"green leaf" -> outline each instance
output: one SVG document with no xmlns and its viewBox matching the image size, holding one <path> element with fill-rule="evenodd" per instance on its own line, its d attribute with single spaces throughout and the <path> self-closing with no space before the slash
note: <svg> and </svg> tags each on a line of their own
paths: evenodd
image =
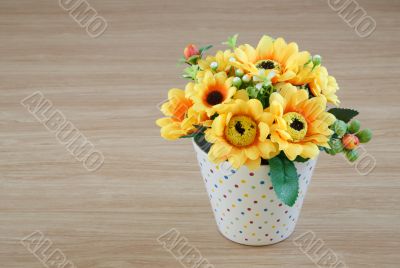
<svg viewBox="0 0 400 268">
<path fill-rule="evenodd" d="M 213 120 L 219 116 L 219 114 L 218 113 L 214 113 L 210 118 L 210 120 Z"/>
<path fill-rule="evenodd" d="M 197 73 L 199 70 L 199 66 L 197 65 L 193 65 L 184 69 L 184 74 L 182 75 L 185 79 L 186 78 L 190 79 L 195 80 Z"/>
<path fill-rule="evenodd" d="M 274 190 L 278 198 L 288 206 L 293 206 L 297 200 L 299 189 L 299 185 L 296 167 L 293 162 L 288 159 L 284 156 L 277 156 L 269 160 L 271 175 L 271 179 Z"/>
<path fill-rule="evenodd" d="M 191 64 L 192 65 L 196 65 L 198 60 L 200 59 L 200 55 L 194 55 L 190 57 L 187 61 L 187 63 Z"/>
<path fill-rule="evenodd" d="M 213 47 L 213 45 L 206 45 L 208 46 L 201 47 L 199 50 L 200 55 L 202 56 L 204 52 L 205 52 Z"/>
<path fill-rule="evenodd" d="M 341 120 L 347 123 L 354 117 L 358 115 L 360 113 L 357 111 L 352 109 L 342 108 L 333 108 L 328 111 L 328 112 L 332 114 L 339 120 Z"/>
<path fill-rule="evenodd" d="M 258 93 L 257 94 L 257 89 L 255 87 L 251 86 L 250 86 L 246 88 L 248 94 L 250 98 L 256 98 Z"/>
<path fill-rule="evenodd" d="M 195 142 L 196 142 L 199 147 L 206 153 L 208 153 L 212 145 L 212 144 L 208 142 L 205 138 L 205 136 L 204 132 L 199 132 L 198 134 L 193 137 Z"/>
<path fill-rule="evenodd" d="M 309 160 L 309 158 L 304 158 L 300 156 L 297 156 L 295 160 L 293 161 L 297 162 L 301 162 L 301 163 L 305 162 Z"/>
<path fill-rule="evenodd" d="M 233 35 L 235 36 L 228 37 L 228 40 L 227 41 L 222 43 L 223 44 L 229 46 L 233 51 L 236 47 L 237 39 L 238 38 L 238 34 Z"/>
<path fill-rule="evenodd" d="M 306 66 L 312 62 L 312 57 L 310 57 L 308 61 L 306 63 L 305 62 L 303 66 L 305 67 Z"/>
</svg>

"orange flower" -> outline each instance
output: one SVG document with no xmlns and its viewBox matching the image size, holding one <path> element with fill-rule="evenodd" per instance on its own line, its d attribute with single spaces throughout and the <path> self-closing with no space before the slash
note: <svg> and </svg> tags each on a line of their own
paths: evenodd
<svg viewBox="0 0 400 268">
<path fill-rule="evenodd" d="M 192 108 L 193 102 L 189 99 L 185 98 L 185 92 L 180 89 L 174 88 L 169 91 L 168 96 L 169 101 L 162 105 L 161 110 L 167 117 L 162 118 L 157 120 L 156 124 L 161 127 L 161 136 L 168 140 L 174 140 L 191 133 L 195 131 L 196 129 L 195 125 L 197 125 L 203 122 L 208 119 L 208 118 L 204 112 L 197 112 Z"/>
<path fill-rule="evenodd" d="M 279 146 L 279 150 L 283 150 L 287 157 L 292 161 L 299 155 L 304 158 L 314 158 L 319 154 L 319 150 L 318 146 L 329 148 L 328 142 L 329 138 L 334 132 L 328 128 L 333 124 L 336 119 L 331 113 L 326 112 L 326 100 L 323 96 L 310 98 L 306 90 L 299 90 L 294 86 L 289 84 L 285 84 L 280 87 L 279 92 L 272 93 L 270 97 L 270 106 L 266 110 L 274 115 L 274 123 L 271 127 L 271 141 L 276 142 Z"/>
<path fill-rule="evenodd" d="M 224 72 L 220 72 L 214 75 L 211 71 L 206 71 L 204 77 L 200 83 L 193 85 L 191 82 L 187 87 L 186 92 L 187 92 L 186 96 L 191 98 L 194 102 L 194 106 L 193 108 L 197 111 L 205 111 L 208 116 L 212 116 L 215 112 L 216 105 L 227 103 L 231 101 L 233 96 L 236 92 L 236 88 L 232 84 L 233 77 L 228 78 L 227 74 Z"/>
</svg>

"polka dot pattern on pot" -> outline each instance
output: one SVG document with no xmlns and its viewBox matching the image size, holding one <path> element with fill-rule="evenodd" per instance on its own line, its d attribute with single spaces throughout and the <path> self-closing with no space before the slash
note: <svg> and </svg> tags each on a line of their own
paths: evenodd
<svg viewBox="0 0 400 268">
<path fill-rule="evenodd" d="M 217 166 L 209 161 L 206 154 L 195 145 L 197 156 L 210 201 L 219 230 L 226 237 L 235 242 L 248 245 L 266 245 L 276 243 L 285 239 L 293 232 L 300 213 L 301 207 L 317 160 L 312 160 L 302 163 L 295 163 L 299 177 L 299 195 L 297 200 L 293 207 L 287 206 L 278 199 L 275 193 L 270 179 L 269 166 L 261 166 L 257 171 L 250 171 L 244 166 L 237 170 L 232 169 L 227 161 Z"/>
</svg>

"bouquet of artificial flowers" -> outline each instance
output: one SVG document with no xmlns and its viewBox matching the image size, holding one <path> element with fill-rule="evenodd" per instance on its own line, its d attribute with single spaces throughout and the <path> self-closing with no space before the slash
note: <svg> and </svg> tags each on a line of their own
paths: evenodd
<svg viewBox="0 0 400 268">
<path fill-rule="evenodd" d="M 296 43 L 286 43 L 284 39 L 263 36 L 256 47 L 246 44 L 237 46 L 237 34 L 224 43 L 231 48 L 209 56 L 204 55 L 211 45 L 198 49 L 193 45 L 188 45 L 184 51 L 184 56 L 180 61 L 189 65 L 184 71 L 183 77 L 190 80 L 184 90 L 176 88 L 171 89 L 168 94 L 168 101 L 160 107 L 166 117 L 157 120 L 157 125 L 161 127 L 161 136 L 169 140 L 192 137 L 197 141 L 208 154 L 209 160 L 214 163 L 229 162 L 233 168 L 237 169 L 244 165 L 254 171 L 264 164 L 270 164 L 272 184 L 284 185 L 286 181 L 297 176 L 294 161 L 303 162 L 317 157 L 320 151 L 333 155 L 343 152 L 349 161 L 355 161 L 358 157 L 357 147 L 362 143 L 368 142 L 372 135 L 369 129 L 360 130 L 360 122 L 352 118 L 359 113 L 353 109 L 332 108 L 327 110 L 327 105 L 338 106 L 340 102 L 336 94 L 339 88 L 335 79 L 321 63 L 321 57 L 299 49 Z M 275 187 L 276 194 L 284 203 L 290 206 L 295 203 L 298 193 L 297 187 Z"/>
</svg>

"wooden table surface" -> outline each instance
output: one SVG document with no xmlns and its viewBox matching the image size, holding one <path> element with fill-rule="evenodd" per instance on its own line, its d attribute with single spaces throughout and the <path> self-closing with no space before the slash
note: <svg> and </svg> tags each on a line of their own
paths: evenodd
<svg viewBox="0 0 400 268">
<path fill-rule="evenodd" d="M 400 267 L 400 167 L 399 163 L 400 137 L 400 54 L 399 50 L 400 2 L 393 0 L 358 0 L 359 5 L 377 22 L 376 31 L 366 38 L 361 38 L 328 4 L 327 0 L 238 1 L 136 0 L 90 1 L 91 6 L 109 23 L 106 32 L 97 38 L 91 38 L 55 0 L 1 0 L 0 8 L 0 267 L 9 268 L 57 267 L 44 265 L 19 241 L 37 230 L 79 268 L 181 267 L 178 261 L 158 243 L 157 237 L 174 227 L 215 267 L 318 267 L 293 242 L 294 237 L 310 230 L 349 267 Z M 321 156 L 295 232 L 288 240 L 268 247 L 248 247 L 229 242 L 218 233 L 190 140 L 171 142 L 163 141 L 154 122 L 161 115 L 156 105 L 165 98 L 169 87 L 184 87 L 186 81 L 180 78 L 181 67 L 175 66 L 184 46 L 191 42 L 200 45 L 213 44 L 221 50 L 220 43 L 235 32 L 240 34 L 239 41 L 255 44 L 264 33 L 298 42 L 301 49 L 322 55 L 324 64 L 337 79 L 341 88 L 339 92 L 343 107 L 353 107 L 362 112 L 358 119 L 373 129 L 375 136 L 366 151 L 377 160 L 375 169 L 364 177 L 341 157 Z M 104 154 L 104 163 L 98 171 L 90 172 L 59 143 L 54 135 L 19 103 L 35 91 L 39 91 Z"/>
</svg>

